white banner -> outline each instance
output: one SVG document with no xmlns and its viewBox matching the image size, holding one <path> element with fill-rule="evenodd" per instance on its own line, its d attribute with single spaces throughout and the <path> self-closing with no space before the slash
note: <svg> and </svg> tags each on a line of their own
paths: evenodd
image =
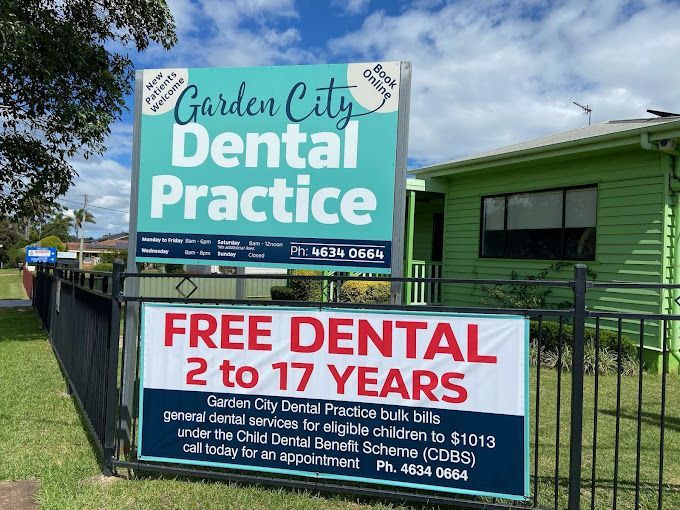
<svg viewBox="0 0 680 510">
<path fill-rule="evenodd" d="M 143 308 L 143 388 L 258 395 L 423 407 L 521 416 L 525 414 L 526 389 L 527 319 L 517 316 L 478 316 L 328 309 L 322 311 L 311 309 L 168 305 L 145 304 Z"/>
</svg>

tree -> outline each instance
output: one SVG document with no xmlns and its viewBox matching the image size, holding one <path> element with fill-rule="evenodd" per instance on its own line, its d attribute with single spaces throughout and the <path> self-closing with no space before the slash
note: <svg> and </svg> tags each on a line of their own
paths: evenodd
<svg viewBox="0 0 680 510">
<path fill-rule="evenodd" d="M 77 156 L 86 158 L 103 153 L 110 124 L 119 117 L 125 104 L 125 96 L 131 92 L 133 64 L 126 51 L 132 48 L 143 52 L 152 41 L 169 50 L 176 41 L 174 21 L 164 0 L 3 0 L 0 4 L 0 168 L 0 217 L 36 218 L 45 216 L 70 186 L 76 173 L 68 159 Z"/>
<path fill-rule="evenodd" d="M 53 215 L 49 222 L 43 228 L 43 233 L 47 235 L 51 234 L 56 235 L 65 241 L 71 240 L 70 232 L 74 219 L 66 215 L 61 210 Z"/>
<path fill-rule="evenodd" d="M 73 227 L 74 219 L 65 215 L 62 211 L 58 211 L 47 220 L 47 222 L 33 229 L 38 234 L 35 238 L 53 235 L 56 236 L 65 241 L 69 241 L 73 237 L 70 232 Z M 33 231 L 30 235 L 33 236 Z"/>
<path fill-rule="evenodd" d="M 56 236 L 52 235 L 41 239 L 35 244 L 39 246 L 46 247 L 50 247 L 57 248 L 58 251 L 65 251 L 66 247 L 62 240 Z"/>
<path fill-rule="evenodd" d="M 92 213 L 82 208 L 74 211 L 74 218 L 73 223 L 76 235 L 76 237 L 82 237 L 81 235 L 83 231 L 85 223 L 90 223 L 95 224 L 96 222 L 94 217 Z"/>
<path fill-rule="evenodd" d="M 77 237 L 81 238 L 80 239 L 79 260 L 79 266 L 82 270 L 83 265 L 84 243 L 84 223 L 96 223 L 93 214 L 83 208 L 82 208 L 74 211 L 74 224 L 76 231 Z"/>
<path fill-rule="evenodd" d="M 16 225 L 5 220 L 0 220 L 0 246 L 0 262 L 6 263 L 9 259 L 10 255 L 10 250 L 18 243 L 22 236 Z"/>
</svg>

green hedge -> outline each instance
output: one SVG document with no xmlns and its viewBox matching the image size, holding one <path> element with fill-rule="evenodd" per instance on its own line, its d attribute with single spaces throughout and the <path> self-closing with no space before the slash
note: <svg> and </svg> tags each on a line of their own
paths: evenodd
<svg viewBox="0 0 680 510">
<path fill-rule="evenodd" d="M 164 264 L 164 272 L 167 273 L 182 273 L 186 270 L 184 270 L 184 265 L 180 264 Z"/>
<path fill-rule="evenodd" d="M 113 263 L 107 262 L 102 262 L 93 266 L 92 270 L 94 271 L 111 272 L 113 271 Z"/>
<path fill-rule="evenodd" d="M 288 287 L 292 290 L 293 300 L 300 301 L 322 301 L 323 284 L 322 280 L 295 279 L 291 279 L 289 282 Z M 319 276 L 323 273 L 319 271 L 305 270 L 294 270 L 290 272 L 291 275 L 306 276 Z"/>
<path fill-rule="evenodd" d="M 559 348 L 560 334 L 559 322 L 549 321 L 543 321 L 542 328 L 541 346 L 546 351 L 555 351 Z M 618 336 L 617 332 L 600 328 L 599 343 L 601 348 L 610 350 L 615 353 L 618 352 Z M 622 358 L 637 358 L 637 348 L 635 343 L 628 337 L 622 335 L 621 342 Z M 573 346 L 573 329 L 571 325 L 563 324 L 562 337 L 563 345 Z M 595 345 L 596 329 L 589 327 L 585 327 L 585 345 Z M 535 342 L 538 338 L 539 332 L 538 321 L 531 321 L 530 326 L 530 339 Z"/>
<path fill-rule="evenodd" d="M 294 300 L 294 293 L 292 288 L 285 286 L 274 286 L 270 288 L 271 299 L 276 301 L 289 300 Z"/>
<path fill-rule="evenodd" d="M 385 304 L 389 303 L 390 297 L 390 282 L 380 282 L 351 280 L 343 283 L 340 288 L 338 293 L 338 297 L 341 302 L 374 304 Z"/>
</svg>

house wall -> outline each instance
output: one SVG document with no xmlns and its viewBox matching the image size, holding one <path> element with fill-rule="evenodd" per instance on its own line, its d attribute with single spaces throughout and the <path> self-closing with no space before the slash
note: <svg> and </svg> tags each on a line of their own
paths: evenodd
<svg viewBox="0 0 680 510">
<path fill-rule="evenodd" d="M 668 156 L 655 152 L 634 149 L 562 159 L 554 158 L 545 163 L 501 168 L 447 178 L 444 256 L 444 277 L 509 278 L 514 270 L 520 278 L 535 275 L 555 261 L 479 258 L 481 196 L 592 184 L 598 185 L 596 260 L 586 262 L 596 281 L 619 281 L 664 282 L 670 277 L 665 243 L 672 220 L 667 189 Z M 590 308 L 596 310 L 655 313 L 668 311 L 668 302 L 656 290 L 614 289 L 593 289 L 588 292 Z M 443 302 L 452 305 L 471 305 L 493 302 L 481 287 L 444 285 Z M 659 324 L 649 322 L 645 330 L 644 343 L 653 349 L 660 346 Z M 637 342 L 639 338 L 639 322 L 623 324 L 623 331 Z M 550 299 L 556 303 L 571 299 L 569 289 L 556 289 Z M 552 271 L 548 278 L 572 278 L 573 263 L 559 271 Z M 614 327 L 614 323 L 604 321 L 604 327 Z"/>
</svg>

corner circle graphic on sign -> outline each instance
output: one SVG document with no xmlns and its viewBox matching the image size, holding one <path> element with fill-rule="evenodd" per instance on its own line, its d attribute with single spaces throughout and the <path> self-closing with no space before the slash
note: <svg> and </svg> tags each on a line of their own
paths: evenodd
<svg viewBox="0 0 680 510">
<path fill-rule="evenodd" d="M 143 115 L 161 115 L 173 109 L 181 92 L 188 86 L 188 68 L 178 68 L 176 69 L 158 69 L 144 70 L 143 79 L 143 88 L 142 109 Z"/>
<path fill-rule="evenodd" d="M 398 110 L 398 100 L 400 73 L 400 62 L 369 62 L 367 63 L 352 63 L 347 65 L 347 81 L 352 95 L 357 102 L 369 111 L 374 111 L 378 113 L 390 113 Z"/>
</svg>

